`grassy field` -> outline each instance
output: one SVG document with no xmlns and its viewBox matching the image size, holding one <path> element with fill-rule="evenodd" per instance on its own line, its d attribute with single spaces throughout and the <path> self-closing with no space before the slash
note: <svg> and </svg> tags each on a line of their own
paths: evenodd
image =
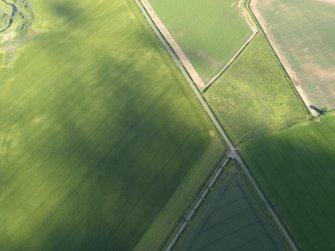
<svg viewBox="0 0 335 251">
<path fill-rule="evenodd" d="M 225 73 L 221 76 L 219 80 L 212 85 L 204 95 L 227 132 L 234 142 L 238 142 L 243 138 L 251 134 L 255 134 L 260 130 L 273 127 L 284 127 L 292 122 L 306 118 L 304 109 L 289 83 L 276 58 L 271 48 L 262 34 L 258 34 L 251 43 Z"/>
<path fill-rule="evenodd" d="M 214 188 L 205 204 L 203 205 L 198 213 L 177 245 L 176 250 L 233 250 L 243 251 L 278 250 L 285 250 L 285 247 L 276 234 L 250 190 L 235 162 L 230 162 Z"/>
<path fill-rule="evenodd" d="M 335 109 L 335 45 L 335 14 L 335 6 L 334 1 L 328 0 L 321 0 L 317 1 L 313 0 L 263 0 L 261 1 L 256 1 L 256 7 L 264 18 L 268 28 L 280 49 L 297 75 L 298 80 L 313 103 L 321 108 L 325 106 L 329 109 Z"/>
<path fill-rule="evenodd" d="M 224 147 L 191 91 L 165 50 L 146 23 L 132 0 L 99 1 L 81 0 L 30 0 L 36 16 L 32 33 L 35 37 L 17 52 L 13 63 L 0 69 L 0 250 L 49 251 L 100 250 L 132 250 L 144 234 L 148 234 L 156 221 L 167 218 L 172 220 L 164 223 L 164 231 L 169 231 L 184 212 L 183 206 L 172 208 L 171 203 L 190 200 L 202 181 L 213 169 L 224 153 Z M 156 232 L 158 243 L 167 237 Z M 150 246 L 149 250 L 156 250 L 156 246 Z M 187 189 L 183 187 L 184 182 L 188 184 Z"/>
<path fill-rule="evenodd" d="M 335 150 L 334 146 L 335 138 L 335 114 L 333 113 L 321 118 L 321 122 L 314 121 L 301 124 L 288 129 L 252 140 L 241 146 L 242 154 L 261 186 L 269 197 L 278 213 L 284 220 L 288 228 L 302 250 L 335 250 L 335 217 L 334 213 L 335 207 L 334 203 L 335 195 L 335 190 L 334 186 L 335 178 Z"/>
<path fill-rule="evenodd" d="M 151 0 L 149 1 L 160 18 L 164 23 L 190 60 L 194 67 L 206 83 L 210 81 L 229 61 L 252 34 L 251 30 L 241 14 L 241 10 L 238 6 L 238 0 L 210 0 L 206 1 L 200 0 L 175 0 L 171 1 L 157 0 Z"/>
</svg>

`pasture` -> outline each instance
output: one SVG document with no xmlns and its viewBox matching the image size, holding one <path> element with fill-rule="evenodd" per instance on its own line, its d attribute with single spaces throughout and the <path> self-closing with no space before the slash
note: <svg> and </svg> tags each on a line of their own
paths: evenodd
<svg viewBox="0 0 335 251">
<path fill-rule="evenodd" d="M 317 1 L 313 0 L 264 0 L 260 1 L 256 0 L 252 0 L 251 3 L 263 26 L 272 37 L 278 47 L 289 64 L 292 77 L 296 79 L 296 83 L 300 84 L 304 90 L 308 98 L 317 106 L 321 108 L 326 107 L 330 110 L 335 108 L 335 31 L 335 1 L 331 0 L 321 0 Z"/>
<path fill-rule="evenodd" d="M 334 186 L 335 178 L 335 150 L 334 146 L 335 138 L 335 113 L 321 117 L 321 122 L 314 121 L 306 122 L 278 132 L 269 134 L 247 142 L 241 145 L 241 152 L 252 172 L 271 201 L 276 211 L 283 219 L 287 227 L 302 250 L 310 251 L 323 250 L 335 250 L 334 232 L 335 220 L 334 210 L 335 190 Z"/>
<path fill-rule="evenodd" d="M 204 82 L 207 83 L 221 70 L 238 51 L 250 36 L 252 32 L 246 21 L 243 17 L 244 1 L 234 0 L 210 0 L 206 1 L 200 0 L 150 0 L 151 5 L 159 17 L 163 22 L 179 45 L 181 47 Z"/>
<path fill-rule="evenodd" d="M 235 162 L 230 162 L 217 182 L 209 197 L 197 214 L 180 240 L 175 250 L 237 250 L 241 251 L 278 250 L 285 250 L 284 245 L 278 237 L 271 224 L 267 219 L 262 208 L 258 204 L 243 176 Z"/>
<path fill-rule="evenodd" d="M 164 48 L 145 22 L 133 0 L 98 1 L 82 0 L 30 0 L 36 18 L 31 31 L 34 36 L 16 52 L 14 61 L 0 70 L 0 250 L 12 251 L 16 250 L 39 251 L 132 250 L 144 235 L 149 233 L 156 220 L 161 220 L 165 227 L 150 238 L 161 244 L 182 214 L 203 180 L 207 177 L 222 157 L 225 148 L 199 104 Z M 186 203 L 177 207 L 170 206 L 181 200 Z M 156 250 L 157 246 L 149 246 L 149 250 Z"/>
<path fill-rule="evenodd" d="M 273 51 L 265 39 L 263 34 L 258 33 L 256 36 L 232 65 L 227 70 L 204 94 L 204 96 L 232 140 L 236 143 L 249 136 L 267 130 L 274 128 L 280 128 L 300 120 L 306 119 L 306 113 L 302 104 L 293 89 Z"/>
</svg>

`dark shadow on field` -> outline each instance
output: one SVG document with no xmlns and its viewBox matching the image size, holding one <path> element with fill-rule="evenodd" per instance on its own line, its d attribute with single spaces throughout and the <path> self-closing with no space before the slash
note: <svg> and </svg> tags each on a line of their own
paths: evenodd
<svg viewBox="0 0 335 251">
<path fill-rule="evenodd" d="M 176 251 L 193 250 L 239 250 L 243 251 L 278 250 L 287 250 L 264 213 L 264 210 L 256 200 L 237 163 L 231 161 L 227 166 L 211 191 L 205 203 L 199 210 L 179 241 L 175 249 Z"/>
<path fill-rule="evenodd" d="M 45 236 L 33 251 L 118 250 L 131 250 L 150 224 L 154 217 L 168 200 L 189 169 L 197 160 L 208 143 L 208 138 L 204 132 L 189 124 L 170 106 L 166 95 L 171 87 L 157 91 L 157 86 L 149 84 L 150 78 L 134 68 L 131 60 L 123 61 L 97 52 L 92 63 L 95 82 L 85 81 L 85 75 L 75 71 L 65 77 L 72 84 L 68 86 L 60 82 L 54 84 L 60 85 L 50 93 L 40 105 L 26 108 L 28 113 L 37 114 L 49 111 L 49 116 L 53 118 L 54 126 L 61 128 L 56 132 L 50 132 L 49 136 L 54 141 L 32 142 L 37 146 L 41 145 L 43 152 L 51 154 L 53 163 L 57 163 L 57 167 L 47 165 L 41 168 L 71 169 L 73 175 L 65 177 L 53 177 L 53 180 L 68 190 L 64 199 L 43 221 L 41 226 L 34 232 L 29 233 L 23 243 L 13 243 L 13 250 L 22 250 L 29 251 L 30 244 L 39 236 Z M 74 54 L 62 54 L 64 62 L 70 60 L 81 62 L 82 58 Z M 56 11 L 72 14 L 72 10 L 61 7 Z M 178 91 L 175 98 L 183 98 L 183 93 Z M 74 178 L 78 175 L 82 177 L 79 181 Z M 65 164 L 70 160 L 74 165 Z M 49 176 L 44 180 L 49 183 Z M 115 73 L 112 69 L 119 69 Z M 29 224 L 29 219 L 24 223 Z M 48 133 L 48 129 L 43 129 Z"/>
<path fill-rule="evenodd" d="M 79 2 L 76 5 L 76 1 L 61 1 L 57 2 L 52 2 L 49 4 L 49 8 L 53 14 L 67 21 L 65 22 L 70 25 L 83 25 L 87 23 L 88 23 L 88 15 L 86 15 L 85 11 L 80 7 Z"/>
<path fill-rule="evenodd" d="M 335 124 L 334 118 L 329 117 L 323 120 L 321 118 L 321 123 L 313 122 L 313 126 L 317 128 L 318 132 L 308 127 L 297 126 L 282 131 L 281 136 L 267 135 L 246 142 L 241 145 L 241 149 L 242 155 L 253 174 L 273 206 L 275 212 L 284 220 L 285 224 L 300 248 L 303 250 L 331 250 L 335 246 L 335 242 L 332 237 L 335 232 L 335 217 L 334 213 L 335 205 L 335 191 L 334 187 L 335 179 L 335 151 L 333 146 L 334 132 L 330 130 L 331 126 Z M 327 234 L 320 235 L 320 232 L 327 232 Z"/>
</svg>

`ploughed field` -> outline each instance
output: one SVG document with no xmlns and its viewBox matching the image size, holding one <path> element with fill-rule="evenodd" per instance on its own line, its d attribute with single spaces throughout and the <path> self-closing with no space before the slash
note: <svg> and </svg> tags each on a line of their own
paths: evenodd
<svg viewBox="0 0 335 251">
<path fill-rule="evenodd" d="M 291 128 L 257 138 L 246 143 L 241 146 L 242 153 L 251 170 L 270 199 L 277 213 L 283 218 L 286 225 L 296 241 L 302 250 L 335 250 L 335 242 L 333 237 L 335 233 L 335 221 L 334 210 L 335 190 L 334 186 L 335 178 L 335 150 L 334 146 L 335 138 L 335 114 L 331 113 L 321 118 L 321 122 L 313 121 L 294 126 Z"/>
<path fill-rule="evenodd" d="M 186 55 L 190 60 L 195 69 L 199 74 L 203 81 L 207 84 L 221 70 L 238 51 L 252 34 L 251 30 L 243 16 L 244 1 L 234 0 L 209 0 L 205 1 L 201 0 L 148 0 L 157 14 Z"/>
<path fill-rule="evenodd" d="M 292 76 L 297 79 L 297 83 L 302 86 L 306 94 L 313 103 L 320 108 L 326 107 L 330 110 L 335 108 L 335 32 L 335 1 L 333 0 L 265 0 L 260 1 L 254 0 L 250 3 L 255 7 L 252 7 L 260 13 L 257 15 L 262 17 L 261 21 L 272 36 L 281 51 L 286 58 L 294 73 Z"/>
<path fill-rule="evenodd" d="M 66 1 L 52 0 L 48 1 L 30 0 L 36 18 L 31 31 L 34 36 L 14 56 L 14 61 L 0 71 L 0 250 L 50 251 L 55 250 L 132 250 L 149 228 L 171 197 L 177 200 L 180 194 L 191 200 L 200 183 L 222 158 L 224 147 L 198 103 L 163 47 L 145 22 L 134 2 L 130 0 L 101 1 L 79 0 Z M 183 206 L 167 211 L 172 220 L 164 225 L 163 231 L 170 231 L 184 210 Z M 189 180 L 187 191 L 179 189 L 185 179 Z M 156 238 L 163 243 L 165 233 Z"/>
</svg>

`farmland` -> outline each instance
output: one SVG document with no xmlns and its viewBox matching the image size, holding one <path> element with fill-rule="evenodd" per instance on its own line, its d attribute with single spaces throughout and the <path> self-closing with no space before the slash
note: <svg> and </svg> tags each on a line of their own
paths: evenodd
<svg viewBox="0 0 335 251">
<path fill-rule="evenodd" d="M 271 200 L 276 210 L 283 219 L 302 250 L 335 250 L 335 243 L 334 239 L 335 229 L 334 203 L 335 195 L 334 183 L 335 177 L 335 150 L 334 146 L 335 138 L 335 114 L 331 113 L 321 118 L 321 122 L 313 121 L 294 126 L 288 129 L 266 135 L 245 143 L 241 147 L 242 154 L 245 158 L 255 176 L 264 190 Z"/>
<path fill-rule="evenodd" d="M 234 142 L 238 142 L 245 137 L 258 132 L 261 130 L 284 127 L 289 124 L 306 118 L 305 111 L 302 105 L 293 90 L 271 48 L 262 34 L 258 34 L 250 43 L 239 57 L 215 83 L 205 92 L 204 96 L 216 114 L 222 124 Z"/>
<path fill-rule="evenodd" d="M 274 42 L 286 60 L 292 77 L 296 83 L 300 85 L 311 102 L 321 108 L 326 107 L 330 110 L 335 108 L 335 45 L 335 14 L 335 5 L 333 0 L 306 0 L 302 1 L 298 0 L 254 0 L 251 2 L 256 14 L 269 36 L 273 38 Z"/>
<path fill-rule="evenodd" d="M 0 250 L 50 251 L 99 250 L 132 250 L 144 234 L 148 234 L 156 219 L 172 219 L 164 223 L 164 231 L 169 232 L 202 182 L 220 160 L 224 152 L 224 147 L 200 106 L 165 50 L 143 19 L 134 2 L 130 0 L 100 1 L 78 0 L 30 0 L 36 18 L 31 31 L 34 36 L 15 53 L 15 60 L 0 70 Z M 166 236 L 155 231 L 157 241 L 161 244 Z M 185 200 L 185 204 L 174 208 L 175 201 Z M 187 190 L 181 185 L 187 182 Z M 158 247 L 150 246 L 149 250 L 154 250 Z"/>
<path fill-rule="evenodd" d="M 284 70 L 283 63 L 295 84 L 303 87 L 308 97 L 319 107 L 334 108 L 334 34 L 334 0 L 307 1 L 303 6 L 299 0 L 251 1 L 270 42 L 274 42 L 282 54 L 275 54 L 262 30 L 257 31 L 244 7 L 245 0 L 140 0 L 99 0 L 0 0 L 0 251 L 89 251 L 132 250 L 136 251 L 159 250 L 178 240 L 176 250 L 284 250 L 296 242 L 302 250 L 335 250 L 335 215 L 335 168 L 335 111 L 306 122 L 309 115 Z M 200 88 L 160 27 L 167 28 L 190 62 L 191 69 L 206 83 L 214 83 L 208 88 Z M 214 78 L 236 55 L 236 60 L 213 82 Z M 294 241 L 282 226 L 276 215 L 281 217 Z"/>
<path fill-rule="evenodd" d="M 169 31 L 185 53 L 205 83 L 208 83 L 229 61 L 242 46 L 251 35 L 252 31 L 243 17 L 242 13 L 244 9 L 243 5 L 243 1 L 231 0 L 212 0 L 208 1 L 196 0 L 172 0 L 168 1 L 156 0 L 149 0 L 158 16 L 162 20 Z"/>
<path fill-rule="evenodd" d="M 270 250 L 285 250 L 283 244 L 278 238 L 268 221 L 259 205 L 258 205 L 241 173 L 235 162 L 230 162 L 223 174 L 218 181 L 208 200 L 192 222 L 188 230 L 178 244 L 175 250 L 245 250 L 249 251 Z"/>
</svg>

